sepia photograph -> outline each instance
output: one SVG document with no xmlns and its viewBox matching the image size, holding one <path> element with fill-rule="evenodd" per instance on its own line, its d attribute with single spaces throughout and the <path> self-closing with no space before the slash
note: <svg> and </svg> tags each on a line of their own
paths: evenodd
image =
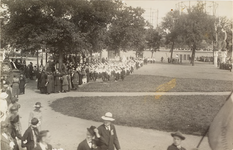
<svg viewBox="0 0 233 150">
<path fill-rule="evenodd" d="M 233 0 L 212 0 L 119 0 L 0 0 L 0 108 L 0 131 L 1 135 L 0 150 L 233 150 L 233 73 L 232 69 L 233 61 L 232 47 L 233 39 Z"/>
</svg>

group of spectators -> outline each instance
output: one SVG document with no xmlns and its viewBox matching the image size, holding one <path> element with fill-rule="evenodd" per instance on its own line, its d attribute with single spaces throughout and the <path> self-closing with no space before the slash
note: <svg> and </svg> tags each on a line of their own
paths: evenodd
<svg viewBox="0 0 233 150">
<path fill-rule="evenodd" d="M 41 93 L 46 94 L 64 92 L 68 92 L 72 90 L 77 90 L 79 86 L 87 83 L 91 81 L 95 82 L 97 80 L 101 80 L 105 82 L 110 81 L 114 81 L 116 82 L 120 80 L 124 80 L 125 76 L 130 75 L 136 69 L 142 67 L 144 63 L 143 59 L 131 59 L 127 60 L 123 62 L 110 61 L 106 60 L 104 62 L 100 61 L 96 61 L 91 63 L 85 63 L 76 65 L 72 62 L 67 61 L 60 68 L 58 63 L 54 63 L 51 59 L 46 65 L 46 66 L 41 68 L 37 75 L 37 87 Z"/>
<path fill-rule="evenodd" d="M 3 86 L 0 95 L 0 111 L 1 133 L 1 149 L 4 150 L 20 150 L 20 144 L 23 148 L 28 146 L 31 145 L 30 141 L 33 140 L 34 136 L 41 135 L 36 130 L 41 128 L 40 127 L 40 123 L 42 120 L 42 115 L 40 110 L 41 106 L 40 102 L 37 102 L 34 107 L 36 107 L 31 111 L 29 115 L 29 123 L 30 121 L 28 128 L 25 132 L 26 133 L 22 134 L 21 117 L 18 112 L 21 107 L 22 106 L 18 103 L 19 97 L 19 95 L 15 94 L 15 90 L 14 90 L 16 82 L 20 80 L 14 76 L 12 86 L 6 81 L 3 82 Z M 28 135 L 28 129 L 34 129 L 34 124 L 37 124 L 35 131 L 32 135 Z M 19 88 L 18 84 L 16 88 Z M 28 149 L 31 150 L 35 150 L 33 149 Z M 36 145 L 35 147 L 32 148 L 36 148 Z"/>
</svg>

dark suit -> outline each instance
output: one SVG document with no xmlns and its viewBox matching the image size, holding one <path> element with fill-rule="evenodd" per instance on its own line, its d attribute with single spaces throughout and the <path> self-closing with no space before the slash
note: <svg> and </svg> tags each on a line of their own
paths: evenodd
<svg viewBox="0 0 233 150">
<path fill-rule="evenodd" d="M 35 148 L 32 150 L 42 150 L 42 149 L 38 143 Z M 52 150 L 52 146 L 49 144 L 47 144 L 48 148 L 47 146 L 47 150 Z"/>
<path fill-rule="evenodd" d="M 22 141 L 22 145 L 23 149 L 25 146 L 27 149 L 28 150 L 33 150 L 35 143 L 36 142 L 38 141 L 34 141 L 33 134 L 33 130 L 31 126 L 25 131 L 25 132 L 23 136 L 21 141 Z M 37 132 L 36 134 L 36 138 L 37 140 L 37 136 L 39 132 L 37 128 L 35 132 Z M 27 140 L 27 142 L 25 145 L 23 142 L 24 141 Z"/>
<path fill-rule="evenodd" d="M 100 148 L 102 150 L 114 150 L 114 146 L 115 146 L 117 150 L 120 149 L 120 146 L 116 132 L 115 126 L 111 124 L 110 126 L 111 130 L 110 128 L 111 131 L 107 130 L 104 124 L 98 127 L 98 129 L 99 133 L 101 137 L 100 138 L 100 143 L 101 141 Z"/>
<path fill-rule="evenodd" d="M 174 144 L 170 145 L 167 149 L 168 150 L 187 150 L 185 148 L 181 147 L 181 149 L 178 149 L 177 146 L 176 146 Z"/>
<path fill-rule="evenodd" d="M 89 146 L 87 142 L 87 140 L 85 140 L 81 142 L 78 146 L 77 150 L 92 150 Z"/>
</svg>

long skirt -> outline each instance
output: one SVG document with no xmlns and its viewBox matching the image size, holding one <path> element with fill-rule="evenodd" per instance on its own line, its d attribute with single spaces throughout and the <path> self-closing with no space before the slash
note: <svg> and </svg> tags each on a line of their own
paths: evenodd
<svg viewBox="0 0 233 150">
<path fill-rule="evenodd" d="M 13 83 L 12 86 L 12 96 L 14 97 L 18 97 L 20 91 L 19 88 L 19 84 L 17 83 Z"/>
<path fill-rule="evenodd" d="M 64 91 L 68 91 L 68 85 L 62 85 L 63 92 Z"/>
</svg>

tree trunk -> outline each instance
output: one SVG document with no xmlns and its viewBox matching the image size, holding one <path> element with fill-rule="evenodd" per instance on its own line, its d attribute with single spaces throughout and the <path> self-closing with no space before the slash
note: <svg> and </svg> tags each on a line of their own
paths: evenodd
<svg viewBox="0 0 233 150">
<path fill-rule="evenodd" d="M 150 51 L 152 52 L 151 58 L 153 58 L 154 50 Z"/>
<path fill-rule="evenodd" d="M 174 44 L 174 40 L 172 43 L 171 54 L 170 59 L 170 63 L 172 63 L 173 55 Z"/>
<path fill-rule="evenodd" d="M 192 66 L 194 66 L 195 53 L 196 48 L 196 44 L 194 42 L 192 50 L 192 61 L 191 59 L 192 63 Z"/>
<path fill-rule="evenodd" d="M 39 61 L 38 54 L 39 56 L 38 52 L 38 48 L 37 50 L 37 72 L 39 69 Z"/>
<path fill-rule="evenodd" d="M 60 48 L 59 50 L 59 70 L 62 71 L 64 70 L 62 70 L 63 60 L 63 52 Z"/>
<path fill-rule="evenodd" d="M 91 48 L 90 53 L 90 57 L 89 64 L 91 62 L 92 64 L 92 53 L 93 53 Z"/>
</svg>

